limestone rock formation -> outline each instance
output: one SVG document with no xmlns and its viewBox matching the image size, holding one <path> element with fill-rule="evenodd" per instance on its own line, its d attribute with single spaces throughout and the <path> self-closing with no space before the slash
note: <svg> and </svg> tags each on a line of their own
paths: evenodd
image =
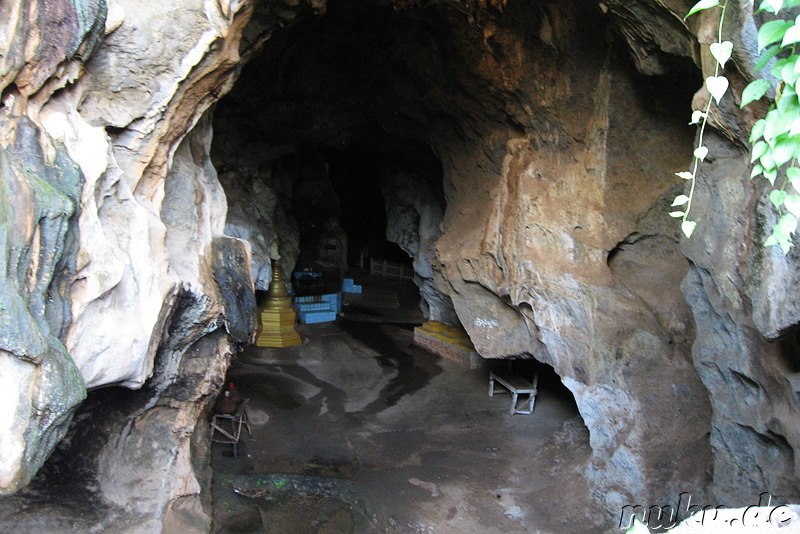
<svg viewBox="0 0 800 534">
<path fill-rule="evenodd" d="M 139 389 L 148 382 L 147 403 L 102 423 L 118 430 L 98 437 L 92 486 L 97 488 L 99 498 L 138 518 L 128 526 L 134 532 L 145 523 L 149 532 L 160 531 L 162 523 L 176 523 L 171 510 L 185 509 L 208 517 L 200 505 L 186 505 L 202 491 L 191 458 L 204 455 L 204 438 L 192 440 L 197 424 L 222 383 L 224 371 L 236 344 L 248 342 L 255 324 L 248 244 L 222 235 L 227 205 L 215 172 L 208 162 L 210 130 L 200 117 L 232 79 L 242 29 L 250 15 L 239 3 L 209 1 L 177 6 L 114 1 L 108 10 L 105 1 L 6 2 L 0 9 L 4 50 L 0 72 L 2 99 L 0 111 L 3 225 L 0 336 L 4 405 L 0 443 L 3 460 L 0 489 L 5 495 L 25 486 L 65 434 L 72 414 L 89 389 L 118 385 Z M 145 475 L 140 464 L 130 463 L 130 452 L 136 452 L 156 486 L 134 478 Z M 130 479 L 119 475 L 122 464 L 131 465 Z M 174 485 L 163 486 L 161 476 L 168 476 Z"/>
<path fill-rule="evenodd" d="M 486 358 L 534 358 L 551 365 L 573 393 L 589 432 L 593 458 L 586 468 L 601 512 L 611 514 L 629 502 L 657 502 L 687 488 L 729 505 L 747 504 L 762 490 L 788 501 L 800 499 L 799 472 L 798 258 L 760 247 L 775 215 L 756 183 L 748 182 L 747 131 L 761 108 L 739 113 L 735 100 L 753 73 L 755 19 L 749 2 L 732 0 L 726 34 L 736 43 L 731 96 L 712 119 L 711 160 L 702 167 L 695 204 L 703 219 L 692 239 L 681 238 L 666 208 L 681 184 L 671 176 L 690 162 L 694 130 L 686 125 L 692 108 L 707 100 L 701 81 L 713 66 L 707 49 L 719 22 L 710 12 L 682 20 L 692 3 L 683 0 L 576 2 L 437 1 L 197 0 L 152 3 L 123 0 L 34 0 L 0 4 L 0 231 L 0 396 L 0 492 L 10 495 L 26 485 L 65 433 L 75 408 L 90 390 L 81 425 L 93 420 L 98 429 L 88 472 L 94 497 L 109 511 L 92 518 L 121 532 L 207 531 L 204 413 L 220 387 L 231 353 L 252 339 L 256 290 L 270 281 L 269 260 L 280 256 L 288 273 L 299 255 L 302 224 L 290 206 L 304 185 L 303 163 L 322 168 L 346 151 L 382 160 L 388 238 L 412 254 L 428 318 L 464 325 L 478 351 Z M 24 492 L 0 502 L 0 511 L 31 509 Z M 104 414 L 101 387 L 128 388 Z M 88 429 L 75 424 L 65 449 Z"/>
</svg>

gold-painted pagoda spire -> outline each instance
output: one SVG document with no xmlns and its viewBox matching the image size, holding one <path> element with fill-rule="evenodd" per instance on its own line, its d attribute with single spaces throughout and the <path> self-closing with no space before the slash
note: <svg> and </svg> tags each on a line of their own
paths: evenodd
<svg viewBox="0 0 800 534">
<path fill-rule="evenodd" d="M 279 262 L 272 260 L 272 276 L 264 307 L 260 310 L 255 344 L 259 347 L 281 348 L 295 346 L 301 344 L 302 340 L 295 328 L 297 316 L 290 297 L 286 289 Z"/>
</svg>

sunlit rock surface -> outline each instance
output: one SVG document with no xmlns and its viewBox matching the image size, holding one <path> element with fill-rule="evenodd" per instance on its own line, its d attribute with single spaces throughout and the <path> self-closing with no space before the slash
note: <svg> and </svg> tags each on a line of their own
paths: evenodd
<svg viewBox="0 0 800 534">
<path fill-rule="evenodd" d="M 100 423 L 117 430 L 96 436 L 101 442 L 93 449 L 95 488 L 99 497 L 122 514 L 142 520 L 130 522 L 129 531 L 160 532 L 162 522 L 175 525 L 178 512 L 208 517 L 199 501 L 202 488 L 192 458 L 206 454 L 205 428 L 201 424 L 200 440 L 192 440 L 198 421 L 222 384 L 227 363 L 237 344 L 249 342 L 254 325 L 253 282 L 248 268 L 250 251 L 246 242 L 223 236 L 227 202 L 208 157 L 211 130 L 201 116 L 233 79 L 232 67 L 239 61 L 238 42 L 250 12 L 238 3 L 212 1 L 178 5 L 120 1 L 49 1 L 45 2 L 8 2 L 2 5 L 2 36 L 7 47 L 0 66 L 2 101 L 0 108 L 0 180 L 2 184 L 2 261 L 6 273 L 1 282 L 0 341 L 4 404 L 0 435 L 0 492 L 12 493 L 26 484 L 64 436 L 74 410 L 89 389 L 118 385 L 138 389 L 147 384 L 146 403 L 129 413 L 117 413 Z M 180 393 L 174 384 L 185 384 L 193 393 Z"/>
</svg>

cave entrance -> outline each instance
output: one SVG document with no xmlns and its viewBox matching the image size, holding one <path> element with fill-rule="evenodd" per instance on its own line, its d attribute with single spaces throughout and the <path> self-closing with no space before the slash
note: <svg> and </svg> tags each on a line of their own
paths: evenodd
<svg viewBox="0 0 800 534">
<path fill-rule="evenodd" d="M 472 532 L 486 521 L 510 527 L 533 508 L 530 485 L 518 486 L 512 473 L 545 471 L 555 462 L 574 471 L 589 458 L 588 436 L 572 397 L 551 368 L 529 361 L 491 362 L 521 373 L 540 373 L 540 393 L 533 416 L 508 415 L 508 398 L 488 398 L 488 366 L 471 370 L 413 345 L 413 326 L 429 319 L 459 326 L 453 303 L 434 283 L 435 247 L 454 187 L 447 173 L 454 152 L 471 157 L 469 143 L 496 143 L 504 134 L 478 130 L 478 117 L 491 125 L 514 122 L 492 98 L 484 100 L 487 82 L 474 75 L 465 48 L 494 45 L 456 3 L 405 12 L 383 1 L 333 1 L 325 14 L 302 13 L 292 24 L 273 29 L 263 49 L 245 64 L 235 87 L 215 107 L 212 158 L 228 200 L 227 234 L 249 240 L 257 290 L 266 291 L 270 281 L 270 258 L 280 257 L 283 273 L 291 273 L 296 294 L 339 291 L 343 277 L 364 281 L 364 295 L 349 295 L 344 315 L 334 322 L 301 325 L 304 345 L 279 350 L 250 347 L 235 358 L 227 377 L 248 400 L 253 436 L 240 445 L 238 458 L 220 445 L 213 450 L 215 508 L 222 532 L 300 530 L 281 521 L 303 522 L 312 514 L 320 527 L 342 521 L 342 531 L 359 530 L 357 522 L 393 515 L 414 532 L 448 520 L 432 511 L 441 508 L 455 520 L 466 502 L 479 523 L 464 519 L 456 530 Z M 283 484 L 319 484 L 319 477 L 336 480 L 324 495 L 291 496 L 272 506 L 240 496 L 257 493 L 278 474 L 293 476 Z M 375 261 L 413 269 L 414 295 L 397 288 L 409 280 L 374 280 Z M 546 485 L 560 487 L 554 494 L 588 495 L 579 476 L 565 481 L 556 476 Z M 223 481 L 229 473 L 251 473 L 241 483 L 251 485 L 237 497 Z M 486 207 L 485 192 L 474 188 L 465 193 L 476 206 Z M 262 29 L 256 16 L 245 36 L 254 43 Z M 482 172 L 498 175 L 503 161 L 490 161 Z M 553 444 L 545 455 L 537 453 L 550 439 Z M 359 517 L 353 511 L 367 508 L 370 517 Z M 373 532 L 382 528 L 362 525 L 360 531 Z M 416 514 L 428 509 L 426 520 Z"/>
</svg>

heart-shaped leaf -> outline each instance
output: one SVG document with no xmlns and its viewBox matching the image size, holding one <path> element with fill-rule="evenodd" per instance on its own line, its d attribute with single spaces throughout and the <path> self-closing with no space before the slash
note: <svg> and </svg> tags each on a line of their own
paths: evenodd
<svg viewBox="0 0 800 534">
<path fill-rule="evenodd" d="M 732 54 L 733 47 L 733 43 L 730 41 L 725 41 L 723 42 L 715 42 L 710 45 L 710 51 L 712 55 L 724 69 L 725 64 L 730 58 Z"/>
<path fill-rule="evenodd" d="M 695 110 L 692 114 L 691 121 L 689 124 L 698 124 L 706 115 L 703 111 L 699 110 Z"/>
<path fill-rule="evenodd" d="M 694 151 L 694 156 L 701 161 L 704 160 L 708 153 L 708 148 L 704 146 L 703 146 L 696 148 Z"/>
<path fill-rule="evenodd" d="M 770 184 L 774 186 L 776 178 L 777 178 L 777 169 L 771 168 L 773 169 L 764 169 L 763 174 L 766 179 L 770 182 Z"/>
<path fill-rule="evenodd" d="M 782 235 L 787 237 L 796 231 L 798 218 L 791 213 L 784 213 L 773 228 L 773 232 L 780 238 Z"/>
<path fill-rule="evenodd" d="M 800 217 L 800 195 L 794 194 L 785 196 L 784 205 L 788 211 L 792 213 L 796 217 Z"/>
<path fill-rule="evenodd" d="M 775 207 L 780 208 L 787 196 L 787 192 L 777 189 L 770 191 L 769 196 L 770 200 Z"/>
<path fill-rule="evenodd" d="M 678 195 L 674 200 L 671 206 L 680 206 L 684 205 L 689 201 L 689 197 L 685 195 Z"/>
<path fill-rule="evenodd" d="M 721 99 L 727 91 L 729 84 L 728 80 L 723 76 L 711 76 L 706 79 L 706 86 L 713 98 L 719 103 Z"/>
<path fill-rule="evenodd" d="M 681 228 L 684 234 L 688 238 L 690 238 L 696 226 L 696 221 L 682 221 Z"/>
</svg>

